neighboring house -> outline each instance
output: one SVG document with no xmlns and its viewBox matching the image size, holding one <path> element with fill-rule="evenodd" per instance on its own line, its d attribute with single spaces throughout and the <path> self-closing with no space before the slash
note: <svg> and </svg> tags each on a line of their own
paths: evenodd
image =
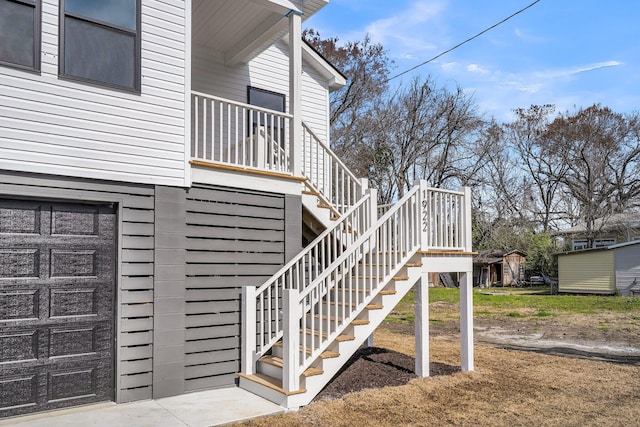
<svg viewBox="0 0 640 427">
<path fill-rule="evenodd" d="M 143 0 L 90 2 L 66 0 L 0 0 L 0 245 L 0 418 L 104 401 L 128 402 L 238 385 L 290 408 L 308 403 L 372 333 L 399 300 L 415 285 L 418 328 L 416 374 L 428 376 L 427 275 L 439 272 L 461 272 L 462 368 L 473 370 L 470 192 L 427 188 L 422 182 L 378 219 L 376 193 L 344 166 L 329 148 L 329 92 L 345 86 L 345 77 L 301 40 L 301 22 L 328 3 L 324 0 Z M 316 239 L 303 250 L 303 224 L 307 241 Z"/>
<path fill-rule="evenodd" d="M 488 250 L 480 251 L 473 257 L 473 269 L 474 285 L 479 287 L 502 286 L 520 286 L 524 283 L 525 277 L 526 255 L 524 252 L 517 250 L 504 250 Z"/>
<path fill-rule="evenodd" d="M 619 294 L 623 296 L 630 296 L 640 295 L 640 240 L 605 247 L 576 251 L 558 254 L 559 284 L 559 292 L 570 293 Z"/>
<path fill-rule="evenodd" d="M 604 247 L 635 240 L 640 239 L 640 213 L 631 212 L 614 214 L 606 218 L 599 218 L 594 223 L 595 237 L 590 245 L 585 225 L 581 224 L 570 228 L 559 231 L 557 234 L 565 237 L 570 245 L 572 251 L 584 249 Z"/>
</svg>

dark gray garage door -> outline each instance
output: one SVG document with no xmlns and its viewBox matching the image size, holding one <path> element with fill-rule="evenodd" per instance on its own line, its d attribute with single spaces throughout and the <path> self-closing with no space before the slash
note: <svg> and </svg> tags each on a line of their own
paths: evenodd
<svg viewBox="0 0 640 427">
<path fill-rule="evenodd" d="M 0 199 L 0 417 L 4 417 L 114 399 L 114 347 L 115 254 L 116 216 L 112 206 L 53 203 Z"/>
</svg>

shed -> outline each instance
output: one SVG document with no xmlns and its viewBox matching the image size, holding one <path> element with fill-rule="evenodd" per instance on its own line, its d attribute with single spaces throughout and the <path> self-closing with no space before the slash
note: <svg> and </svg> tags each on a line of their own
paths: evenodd
<svg viewBox="0 0 640 427">
<path fill-rule="evenodd" d="M 633 241 L 599 248 L 575 251 L 558 254 L 559 282 L 559 292 L 576 293 L 613 294 L 617 293 L 623 296 L 640 296 L 640 240 Z"/>
<path fill-rule="evenodd" d="M 496 250 L 487 250 L 481 251 L 474 257 L 473 266 L 474 286 L 486 287 L 494 285 L 505 286 L 517 286 L 522 284 L 525 279 L 526 254 L 518 250 L 511 250 L 500 249 Z"/>
</svg>

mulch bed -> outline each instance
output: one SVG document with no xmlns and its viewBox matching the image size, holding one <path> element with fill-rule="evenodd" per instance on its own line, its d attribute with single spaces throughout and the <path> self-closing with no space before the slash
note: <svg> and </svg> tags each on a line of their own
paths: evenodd
<svg viewBox="0 0 640 427">
<path fill-rule="evenodd" d="M 358 351 L 354 355 L 319 394 L 315 397 L 314 401 L 338 399 L 348 393 L 371 388 L 379 388 L 387 386 L 399 386 L 407 384 L 411 379 L 416 378 L 415 371 L 415 358 L 387 349 L 375 347 L 369 348 L 362 348 Z M 430 362 L 430 376 L 449 375 L 460 371 L 459 367 L 438 363 Z"/>
</svg>

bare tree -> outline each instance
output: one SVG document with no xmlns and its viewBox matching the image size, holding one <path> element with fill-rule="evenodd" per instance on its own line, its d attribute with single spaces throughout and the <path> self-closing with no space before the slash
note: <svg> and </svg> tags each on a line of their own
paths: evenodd
<svg viewBox="0 0 640 427">
<path fill-rule="evenodd" d="M 594 105 L 571 114 L 567 113 L 561 114 L 548 126 L 547 141 L 550 152 L 566 165 L 566 171 L 558 178 L 579 208 L 579 219 L 584 222 L 589 246 L 612 214 L 623 211 L 631 206 L 631 202 L 640 195 L 638 183 L 640 168 L 640 151 L 638 134 L 635 130 L 638 117 L 619 114 L 599 105 Z"/>
</svg>

